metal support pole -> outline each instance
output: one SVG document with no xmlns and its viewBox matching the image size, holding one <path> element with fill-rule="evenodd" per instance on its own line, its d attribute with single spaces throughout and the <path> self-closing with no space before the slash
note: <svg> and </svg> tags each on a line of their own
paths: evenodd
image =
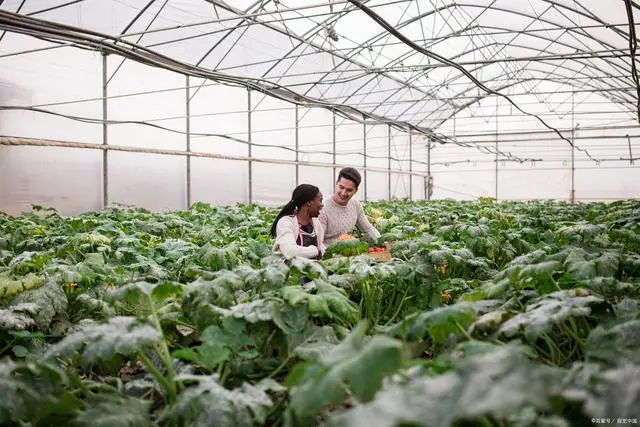
<svg viewBox="0 0 640 427">
<path fill-rule="evenodd" d="M 186 76 L 186 93 L 185 98 L 186 120 L 185 126 L 186 128 L 186 150 L 188 153 L 191 152 L 190 136 L 190 83 L 189 76 Z M 192 202 L 191 183 L 191 156 L 187 154 L 186 159 L 186 190 L 187 210 L 191 207 Z"/>
<path fill-rule="evenodd" d="M 431 165 L 430 161 L 431 147 L 431 140 L 429 137 L 427 140 L 427 178 L 426 176 L 427 182 L 427 186 L 426 190 L 427 196 L 427 200 L 431 200 L 432 187 L 431 184 L 432 180 L 431 175 Z"/>
<path fill-rule="evenodd" d="M 107 98 L 108 94 L 107 90 L 108 86 L 107 67 L 107 53 L 102 53 L 103 65 L 103 81 L 102 90 L 103 112 L 103 145 L 108 147 L 108 125 L 107 121 L 108 119 Z M 109 202 L 108 181 L 108 149 L 103 149 L 103 208 L 107 207 Z"/>
<path fill-rule="evenodd" d="M 247 127 L 248 132 L 247 137 L 248 155 L 249 159 L 248 164 L 248 194 L 249 204 L 253 203 L 252 183 L 253 173 L 251 157 L 252 157 L 252 131 L 251 126 L 252 122 L 251 91 L 250 89 L 247 89 L 247 97 L 248 113 L 247 118 L 248 120 Z"/>
<path fill-rule="evenodd" d="M 391 189 L 391 126 L 389 123 L 388 128 L 388 180 L 388 200 L 391 200 L 392 196 Z"/>
<path fill-rule="evenodd" d="M 495 157 L 495 200 L 498 201 L 498 167 L 499 169 L 498 158 L 499 131 L 498 114 L 498 96 L 496 96 L 496 133 L 495 152 L 496 150 Z"/>
<path fill-rule="evenodd" d="M 299 163 L 298 165 L 299 159 L 299 107 L 296 103 L 295 108 L 295 159 L 296 163 L 295 168 L 295 182 L 296 188 L 299 184 Z"/>
<path fill-rule="evenodd" d="M 333 177 L 332 186 L 335 184 L 336 180 L 336 166 L 335 168 L 336 162 L 336 117 L 335 112 L 332 112 L 332 130 L 333 156 L 332 160 L 333 166 L 332 171 L 333 169 Z"/>
<path fill-rule="evenodd" d="M 367 201 L 367 189 L 368 185 L 367 174 L 367 147 L 366 128 L 366 124 L 364 121 L 367 117 L 363 116 L 363 145 L 364 150 L 363 155 L 363 161 L 365 170 L 364 171 L 364 201 Z"/>
<path fill-rule="evenodd" d="M 633 165 L 634 163 L 633 159 L 631 143 L 630 138 L 628 133 L 626 136 L 628 140 L 629 157 L 630 165 Z"/>
<path fill-rule="evenodd" d="M 572 122 L 571 129 L 572 127 L 572 134 L 571 138 L 572 140 L 571 149 L 571 183 L 570 202 L 573 203 L 575 202 L 575 136 L 574 113 L 574 92 L 572 92 L 572 108 L 571 112 L 572 112 L 571 118 Z"/>
<path fill-rule="evenodd" d="M 412 175 L 413 170 L 412 163 L 413 163 L 412 150 L 412 135 L 410 131 L 409 134 L 409 176 L 410 180 L 409 185 L 409 200 L 413 200 L 413 192 L 412 187 L 413 177 L 413 173 Z"/>
</svg>

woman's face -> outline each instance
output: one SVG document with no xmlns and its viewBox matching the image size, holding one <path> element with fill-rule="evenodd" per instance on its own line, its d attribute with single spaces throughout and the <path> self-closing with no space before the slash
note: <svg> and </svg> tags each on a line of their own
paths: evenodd
<svg viewBox="0 0 640 427">
<path fill-rule="evenodd" d="M 357 191 L 357 189 L 354 182 L 348 179 L 340 178 L 337 182 L 333 199 L 337 204 L 342 205 L 347 205 L 350 199 L 354 196 Z"/>
<path fill-rule="evenodd" d="M 308 209 L 310 217 L 318 217 L 322 208 L 323 208 L 323 194 L 319 191 L 316 196 L 313 200 L 309 202 L 309 207 Z"/>
</svg>

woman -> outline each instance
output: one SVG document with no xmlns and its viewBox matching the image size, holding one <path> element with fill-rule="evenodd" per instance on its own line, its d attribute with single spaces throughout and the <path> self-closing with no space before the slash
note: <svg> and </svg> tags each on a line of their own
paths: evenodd
<svg viewBox="0 0 640 427">
<path fill-rule="evenodd" d="M 275 238 L 275 243 L 272 251 L 280 251 L 285 257 L 290 258 L 295 256 L 313 259 L 321 259 L 325 249 L 324 242 L 324 229 L 317 218 L 323 206 L 323 196 L 318 187 L 308 184 L 302 184 L 294 189 L 291 199 L 281 210 L 274 222 L 270 231 L 271 236 Z"/>
</svg>

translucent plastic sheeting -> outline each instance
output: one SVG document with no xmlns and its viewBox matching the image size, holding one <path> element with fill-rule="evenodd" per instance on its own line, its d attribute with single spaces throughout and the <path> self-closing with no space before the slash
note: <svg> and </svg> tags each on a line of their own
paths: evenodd
<svg viewBox="0 0 640 427">
<path fill-rule="evenodd" d="M 108 164 L 109 204 L 118 203 L 143 207 L 155 211 L 162 211 L 186 208 L 186 159 L 181 156 L 167 156 L 148 154 L 117 152 L 110 152 Z"/>
<path fill-rule="evenodd" d="M 388 174 L 379 172 L 368 172 L 366 178 L 367 196 L 367 200 L 370 201 L 386 200 L 389 198 L 388 185 Z"/>
<path fill-rule="evenodd" d="M 315 185 L 319 188 L 325 198 L 329 197 L 333 193 L 334 189 L 333 172 L 331 168 L 324 168 L 300 166 L 299 171 L 299 184 L 305 183 Z"/>
<path fill-rule="evenodd" d="M 338 118 L 336 122 L 336 162 L 339 164 L 345 164 L 352 165 L 358 169 L 364 165 L 364 142 L 363 138 L 364 132 L 364 125 L 361 123 L 356 123 L 351 121 Z M 360 201 L 364 200 L 364 188 L 362 184 L 359 190 L 354 197 Z M 364 176 L 364 172 L 360 170 L 361 176 Z M 339 168 L 336 173 L 336 179 L 338 176 Z"/>
<path fill-rule="evenodd" d="M 190 142 L 192 151 L 229 155 L 248 156 L 248 91 L 243 88 L 235 88 L 211 83 L 202 79 L 193 79 L 189 78 L 189 93 L 190 97 L 189 106 Z"/>
<path fill-rule="evenodd" d="M 199 201 L 215 204 L 228 205 L 232 205 L 238 203 L 247 203 L 249 199 L 248 190 L 248 163 L 244 161 L 235 161 L 205 158 L 191 158 L 191 179 L 192 203 Z"/>
<path fill-rule="evenodd" d="M 576 171 L 575 178 L 576 200 L 601 200 L 608 201 L 629 198 L 629 195 L 635 195 L 640 194 L 640 168 L 636 160 L 635 166 L 628 164 L 611 168 L 604 166 L 595 166 L 588 169 L 584 168 Z M 607 177 L 606 181 L 602 179 L 603 175 Z M 611 182 L 616 183 L 611 186 Z"/>
<path fill-rule="evenodd" d="M 298 117 L 297 132 L 298 148 L 302 151 L 299 155 L 299 161 L 333 163 L 333 113 L 326 110 L 314 109 L 298 107 L 297 116 Z"/>
<path fill-rule="evenodd" d="M 292 192 L 295 187 L 295 167 L 287 165 L 279 165 L 260 163 L 255 163 L 253 167 L 253 201 L 267 206 L 281 206 L 291 199 Z"/>
<path fill-rule="evenodd" d="M 432 171 L 433 178 L 433 194 L 432 199 L 436 199 L 449 198 L 465 200 L 473 200 L 483 196 L 494 197 L 495 193 L 495 175 L 490 171 L 475 171 L 460 167 L 453 166 L 444 170 L 442 174 L 439 167 Z"/>
<path fill-rule="evenodd" d="M 151 68 L 131 61 L 119 62 L 117 57 L 107 59 L 108 66 L 107 77 L 108 84 L 107 95 L 114 98 L 108 100 L 108 119 L 118 123 L 109 125 L 108 141 L 113 144 L 149 148 L 184 149 L 186 105 L 184 90 L 176 89 L 185 86 L 184 77 L 172 72 Z M 145 122 L 149 124 L 139 124 L 135 122 Z M 138 94 L 131 96 L 126 94 Z"/>
<path fill-rule="evenodd" d="M 44 147 L 14 147 L 0 146 L 0 211 L 15 215 L 31 210 L 31 205 L 35 204 L 58 208 L 62 214 L 72 215 L 87 211 L 100 209 L 102 205 L 102 151 Z"/>
<path fill-rule="evenodd" d="M 427 198 L 425 193 L 426 181 L 426 177 L 414 176 L 412 178 L 412 200 L 422 200 Z"/>
<path fill-rule="evenodd" d="M 549 166 L 562 166 L 562 163 L 553 163 L 534 166 L 530 164 L 524 165 L 510 165 L 507 167 L 499 169 L 498 174 L 498 199 L 503 200 L 515 200 L 522 199 L 526 200 L 541 199 L 547 199 L 570 200 L 571 196 L 571 173 L 569 169 L 564 168 L 549 170 Z"/>
<path fill-rule="evenodd" d="M 410 181 L 408 175 L 392 173 L 391 176 L 391 190 L 392 198 L 403 199 L 408 199 L 410 195 Z"/>
<path fill-rule="evenodd" d="M 51 51 L 42 51 L 6 58 L 0 58 L 0 104 L 4 107 L 31 107 L 59 114 L 102 120 L 102 60 L 99 54 L 83 51 L 70 47 L 64 47 Z M 66 140 L 88 143 L 102 143 L 102 126 L 74 121 L 42 112 L 18 110 L 5 110 L 0 113 L 0 135 L 18 135 L 24 137 Z M 7 46 L 20 46 L 27 49 L 42 47 L 43 42 L 33 38 L 4 32 L 4 36 L 0 42 L 0 53 L 4 53 Z M 80 99 L 85 102 L 76 102 Z"/>
<path fill-rule="evenodd" d="M 260 94 L 256 92 L 251 94 L 251 143 L 256 144 L 252 148 L 252 155 L 259 158 L 272 159 L 295 160 L 295 113 L 290 104 Z"/>
</svg>

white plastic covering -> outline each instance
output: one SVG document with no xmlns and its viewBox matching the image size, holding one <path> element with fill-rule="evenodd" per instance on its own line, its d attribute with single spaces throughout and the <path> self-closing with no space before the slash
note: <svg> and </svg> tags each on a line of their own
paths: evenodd
<svg viewBox="0 0 640 427">
<path fill-rule="evenodd" d="M 316 183 L 327 196 L 333 192 L 334 164 L 356 166 L 366 178 L 357 196 L 360 200 L 444 198 L 473 199 L 483 196 L 511 199 L 605 200 L 640 197 L 637 86 L 633 76 L 629 16 L 624 2 L 593 0 L 470 0 L 463 3 L 409 0 L 382 1 L 310 0 L 249 1 L 195 0 L 0 0 L 0 211 L 20 213 L 35 203 L 54 207 L 67 215 L 102 208 L 104 202 L 136 205 L 155 210 L 182 209 L 197 201 L 225 204 L 254 202 L 277 206 L 288 199 L 297 182 Z M 102 150 L 51 146 L 62 143 L 114 146 L 104 159 Z M 372 19 L 365 8 L 390 24 L 400 34 L 393 34 Z M 640 18 L 639 8 L 629 1 L 633 21 Z M 427 174 L 433 178 L 432 195 L 427 194 Z M 196 154 L 189 159 L 180 153 L 189 149 Z"/>
</svg>

